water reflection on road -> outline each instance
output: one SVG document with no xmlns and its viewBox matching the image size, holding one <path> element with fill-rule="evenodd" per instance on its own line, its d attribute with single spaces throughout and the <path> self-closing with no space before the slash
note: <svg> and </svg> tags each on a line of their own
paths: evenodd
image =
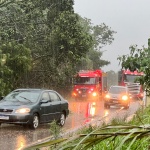
<svg viewBox="0 0 150 150">
<path fill-rule="evenodd" d="M 71 128 L 75 128 L 79 126 L 85 125 L 87 123 L 91 121 L 96 117 L 102 118 L 100 117 L 104 116 L 104 110 L 103 101 L 83 101 L 77 100 L 79 101 L 72 101 L 70 104 L 70 109 L 71 111 L 69 116 L 66 122 L 65 129 L 66 127 Z"/>
<path fill-rule="evenodd" d="M 92 122 L 92 121 L 103 122 L 107 123 L 114 117 L 122 117 L 126 115 L 129 115 L 133 113 L 138 109 L 139 105 L 139 103 L 135 101 L 136 102 L 132 102 L 130 107 L 129 110 L 119 109 L 121 108 L 116 108 L 104 109 L 104 105 L 102 100 L 98 101 L 85 101 L 79 100 L 77 101 L 70 101 L 69 104 L 70 114 L 67 119 L 65 125 L 62 129 L 64 133 L 68 131 L 85 125 Z M 48 124 L 44 124 L 39 126 L 39 128 L 34 131 L 27 128 L 23 128 L 22 126 L 9 125 L 3 124 L 0 128 L 0 150 L 19 150 L 23 147 L 30 144 L 41 140 L 50 136 L 50 125 Z"/>
</svg>

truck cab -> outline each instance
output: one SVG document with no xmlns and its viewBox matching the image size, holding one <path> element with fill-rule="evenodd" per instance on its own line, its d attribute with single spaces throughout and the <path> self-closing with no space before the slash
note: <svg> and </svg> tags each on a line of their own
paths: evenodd
<svg viewBox="0 0 150 150">
<path fill-rule="evenodd" d="M 136 99 L 143 99 L 144 94 L 144 90 L 142 85 L 139 83 L 137 79 L 144 75 L 144 73 L 142 72 L 135 71 L 131 71 L 127 69 L 128 70 L 122 70 L 118 72 L 118 85 L 122 86 L 126 86 L 128 88 L 129 92 L 135 100 Z"/>
<path fill-rule="evenodd" d="M 103 88 L 104 90 L 103 83 L 102 72 L 101 70 L 93 71 L 84 71 L 86 70 L 78 72 L 74 79 L 74 84 L 72 94 L 73 98 L 78 99 L 99 99 L 102 94 Z M 106 90 L 106 85 L 105 88 Z"/>
</svg>

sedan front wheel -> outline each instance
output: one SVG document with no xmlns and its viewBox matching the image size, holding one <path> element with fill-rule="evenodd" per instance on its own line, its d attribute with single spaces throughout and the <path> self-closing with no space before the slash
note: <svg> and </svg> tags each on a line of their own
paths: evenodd
<svg viewBox="0 0 150 150">
<path fill-rule="evenodd" d="M 34 114 L 32 120 L 32 122 L 30 126 L 31 129 L 36 129 L 39 125 L 39 118 L 38 114 Z"/>
</svg>

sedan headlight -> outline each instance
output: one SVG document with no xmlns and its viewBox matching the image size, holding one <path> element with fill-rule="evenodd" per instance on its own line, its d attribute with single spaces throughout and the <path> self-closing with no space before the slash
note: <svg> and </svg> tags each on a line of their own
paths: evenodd
<svg viewBox="0 0 150 150">
<path fill-rule="evenodd" d="M 18 109 L 14 112 L 17 113 L 21 113 L 22 114 L 31 112 L 30 111 L 30 109 L 28 108 L 22 108 Z"/>
<path fill-rule="evenodd" d="M 109 99 L 110 97 L 111 96 L 107 94 L 105 97 L 105 98 Z"/>
<path fill-rule="evenodd" d="M 123 97 L 122 95 L 122 100 L 126 100 L 124 101 L 128 100 L 128 96 L 124 95 Z"/>
</svg>

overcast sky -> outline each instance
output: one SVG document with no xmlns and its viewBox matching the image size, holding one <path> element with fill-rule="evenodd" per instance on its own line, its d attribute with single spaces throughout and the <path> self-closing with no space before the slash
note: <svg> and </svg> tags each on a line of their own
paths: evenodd
<svg viewBox="0 0 150 150">
<path fill-rule="evenodd" d="M 74 9 L 76 13 L 78 13 L 81 17 L 85 17 L 92 20 L 90 21 L 95 25 L 101 25 L 99 24 L 104 23 L 108 26 L 112 28 L 111 29 L 117 32 L 114 37 L 115 39 L 111 45 L 105 47 L 104 50 L 108 50 L 103 53 L 102 59 L 108 60 L 112 63 L 111 64 L 107 66 L 102 68 L 105 72 L 106 71 L 112 70 L 117 71 L 120 69 L 119 62 L 117 59 L 118 56 L 122 56 L 124 54 L 129 54 L 129 46 L 137 44 L 140 49 L 143 46 L 147 47 L 148 39 L 149 37 L 150 39 L 150 0 L 74 0 L 75 6 L 74 4 Z"/>
</svg>

